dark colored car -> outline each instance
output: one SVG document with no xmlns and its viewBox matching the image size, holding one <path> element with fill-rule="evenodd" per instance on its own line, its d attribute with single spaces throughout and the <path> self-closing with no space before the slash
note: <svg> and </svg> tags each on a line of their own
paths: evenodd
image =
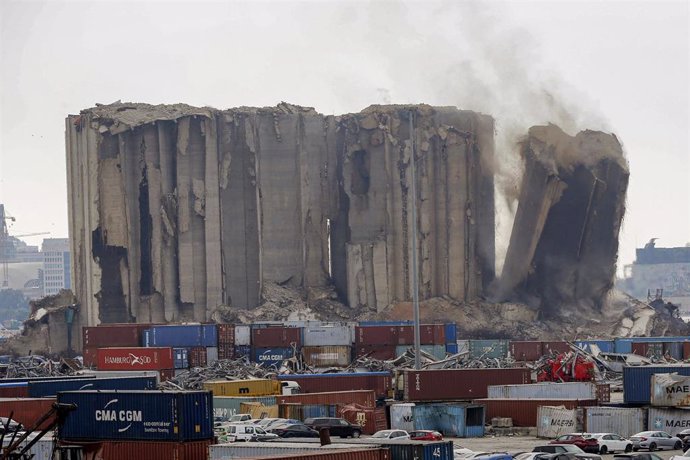
<svg viewBox="0 0 690 460">
<path fill-rule="evenodd" d="M 354 425 L 347 421 L 341 418 L 320 417 L 316 418 L 308 418 L 304 420 L 304 424 L 308 427 L 318 431 L 323 428 L 328 428 L 331 436 L 338 436 L 342 438 L 346 438 L 350 437 L 355 438 L 360 438 L 362 431 L 362 427 L 358 425 Z"/>
<path fill-rule="evenodd" d="M 681 431 L 676 435 L 682 441 L 683 445 L 683 449 L 684 451 L 690 448 L 690 429 L 686 429 Z"/>
<path fill-rule="evenodd" d="M 629 454 L 618 454 L 614 455 L 613 460 L 662 460 L 661 456 L 651 453 L 631 453 Z"/>
<path fill-rule="evenodd" d="M 571 444 L 575 445 L 581 449 L 585 452 L 598 453 L 600 449 L 599 442 L 595 439 L 590 437 L 586 437 L 578 434 L 567 434 L 561 436 L 550 442 L 550 444 Z"/>
<path fill-rule="evenodd" d="M 431 430 L 416 430 L 414 431 L 410 431 L 409 434 L 411 440 L 415 440 L 434 441 L 443 440 L 443 436 L 440 432 Z"/>
<path fill-rule="evenodd" d="M 577 460 L 578 458 L 575 453 L 567 452 L 565 453 L 544 453 L 534 457 L 534 460 Z"/>
<path fill-rule="evenodd" d="M 319 433 L 303 424 L 291 424 L 289 425 L 281 425 L 274 428 L 273 427 L 269 428 L 269 432 L 277 434 L 280 438 L 288 438 L 292 437 L 296 438 L 300 438 L 319 437 Z"/>
<path fill-rule="evenodd" d="M 580 448 L 573 444 L 548 444 L 548 445 L 535 446 L 532 452 L 555 453 L 565 453 L 572 454 L 579 459 L 596 460 L 602 460 L 602 457 L 600 455 L 591 453 L 586 453 Z"/>
</svg>

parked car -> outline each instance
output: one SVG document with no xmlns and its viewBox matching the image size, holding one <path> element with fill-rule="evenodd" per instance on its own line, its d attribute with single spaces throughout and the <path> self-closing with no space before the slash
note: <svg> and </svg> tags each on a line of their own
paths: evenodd
<svg viewBox="0 0 690 460">
<path fill-rule="evenodd" d="M 315 430 L 312 429 L 301 423 L 296 424 L 280 425 L 276 427 L 271 427 L 268 431 L 275 434 L 282 438 L 289 438 L 293 437 L 298 438 L 319 437 L 319 433 Z"/>
<path fill-rule="evenodd" d="M 669 460 L 690 460 L 690 449 L 688 449 L 681 455 L 679 455 L 671 456 Z"/>
<path fill-rule="evenodd" d="M 591 453 L 586 453 L 580 448 L 573 444 L 550 444 L 546 445 L 536 446 L 533 450 L 533 452 L 551 453 L 571 453 L 575 455 L 578 459 L 583 460 L 585 459 L 590 460 L 601 460 L 602 458 L 600 455 Z"/>
<path fill-rule="evenodd" d="M 599 453 L 602 454 L 617 452 L 624 452 L 628 453 L 632 451 L 633 447 L 633 442 L 614 433 L 593 433 L 589 435 L 598 441 L 599 445 Z"/>
<path fill-rule="evenodd" d="M 375 433 L 370 437 L 380 439 L 395 439 L 397 440 L 410 439 L 409 433 L 404 430 L 380 430 Z"/>
<path fill-rule="evenodd" d="M 231 416 L 229 420 L 231 423 L 246 422 L 250 421 L 253 417 L 249 414 L 238 414 Z"/>
<path fill-rule="evenodd" d="M 686 429 L 681 431 L 677 434 L 677 436 L 683 443 L 683 447 L 682 447 L 684 451 L 690 449 L 690 429 Z"/>
<path fill-rule="evenodd" d="M 226 431 L 227 441 L 231 442 L 236 441 L 265 441 L 278 438 L 279 436 L 274 433 L 267 433 L 262 427 L 249 423 L 232 423 L 225 427 L 224 427 Z"/>
<path fill-rule="evenodd" d="M 595 453 L 599 453 L 600 447 L 597 440 L 593 438 L 587 433 L 571 433 L 560 436 L 551 442 L 551 444 L 574 444 L 585 452 Z"/>
<path fill-rule="evenodd" d="M 683 443 L 680 438 L 671 435 L 662 431 L 644 431 L 636 434 L 630 438 L 633 444 L 633 450 L 636 451 L 640 449 L 648 449 L 652 451 L 659 449 L 671 449 L 678 450 L 682 448 Z"/>
<path fill-rule="evenodd" d="M 415 440 L 434 441 L 443 440 L 443 436 L 440 432 L 431 430 L 417 430 L 409 432 L 409 436 L 411 440 Z"/>
<path fill-rule="evenodd" d="M 570 452 L 564 453 L 537 453 L 529 460 L 578 460 L 577 454 Z"/>
<path fill-rule="evenodd" d="M 615 454 L 612 460 L 664 460 L 659 456 L 652 453 L 633 453 L 629 454 Z"/>
<path fill-rule="evenodd" d="M 308 418 L 304 420 L 304 424 L 308 427 L 318 431 L 322 428 L 328 428 L 330 435 L 337 436 L 344 438 L 352 437 L 353 438 L 359 438 L 362 432 L 362 427 L 358 425 L 354 425 L 342 418 L 320 417 L 316 418 Z"/>
<path fill-rule="evenodd" d="M 257 424 L 265 429 L 273 428 L 281 425 L 300 424 L 301 422 L 295 419 L 273 418 L 265 418 L 258 421 L 255 423 Z"/>
</svg>

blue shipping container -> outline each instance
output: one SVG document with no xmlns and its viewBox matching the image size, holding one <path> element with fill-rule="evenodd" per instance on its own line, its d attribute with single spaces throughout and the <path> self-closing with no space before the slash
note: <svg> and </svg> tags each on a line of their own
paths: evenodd
<svg viewBox="0 0 690 460">
<path fill-rule="evenodd" d="M 575 345 L 586 350 L 586 351 L 590 351 L 589 345 L 593 344 L 597 346 L 601 352 L 607 353 L 611 353 L 615 351 L 614 344 L 614 340 L 582 340 L 577 342 L 576 340 Z"/>
<path fill-rule="evenodd" d="M 152 347 L 151 340 L 151 336 L 152 332 L 151 329 L 145 329 L 147 330 L 143 330 L 142 336 L 141 341 L 142 339 L 142 344 L 140 344 L 144 347 Z"/>
<path fill-rule="evenodd" d="M 247 345 L 238 345 L 234 347 L 235 351 L 235 357 L 239 358 L 240 357 L 250 357 L 251 355 L 251 346 Z"/>
<path fill-rule="evenodd" d="M 293 347 L 277 348 L 254 348 L 252 355 L 252 361 L 265 366 L 279 366 L 283 360 L 288 359 L 293 357 Z"/>
<path fill-rule="evenodd" d="M 217 329 L 215 324 L 212 325 L 178 325 L 156 326 L 152 328 L 148 336 L 148 346 L 163 347 L 217 347 Z"/>
<path fill-rule="evenodd" d="M 67 391 L 90 390 L 155 390 L 157 385 L 157 378 L 152 377 L 124 377 L 75 379 L 29 382 L 28 387 L 29 397 L 35 398 L 55 396 L 60 392 Z"/>
<path fill-rule="evenodd" d="M 450 354 L 457 354 L 458 352 L 458 347 L 457 342 L 455 343 L 450 343 L 446 344 L 446 352 Z"/>
<path fill-rule="evenodd" d="M 614 348 L 616 353 L 632 353 L 632 343 L 635 342 L 674 342 L 690 341 L 690 337 L 684 336 L 674 336 L 672 337 L 644 337 L 622 338 L 618 338 L 614 339 Z"/>
<path fill-rule="evenodd" d="M 115 440 L 180 441 L 213 439 L 213 405 L 210 391 L 169 392 L 153 391 L 131 392 L 110 391 L 106 392 L 83 391 L 81 392 L 62 392 L 58 394 L 57 403 L 76 405 L 76 409 L 68 413 L 63 424 L 59 427 L 59 438 L 65 440 Z"/>
<path fill-rule="evenodd" d="M 386 442 L 380 443 L 385 447 L 389 449 L 391 454 L 391 460 L 454 460 L 453 443 L 449 441 L 433 442 L 411 441 L 397 441 L 392 440 L 390 443 Z"/>
<path fill-rule="evenodd" d="M 175 369 L 185 369 L 189 368 L 188 355 L 188 348 L 173 348 L 173 360 Z"/>
<path fill-rule="evenodd" d="M 450 324 L 445 324 L 445 338 L 446 344 L 455 344 L 456 346 L 457 336 L 457 325 L 454 323 L 448 323 Z"/>
<path fill-rule="evenodd" d="M 418 429 L 437 430 L 447 436 L 462 437 L 480 437 L 484 436 L 484 406 L 471 406 L 456 404 L 418 404 L 413 409 L 415 428 Z"/>
<path fill-rule="evenodd" d="M 646 404 L 650 403 L 651 395 L 651 378 L 653 374 L 672 373 L 677 373 L 684 376 L 690 376 L 690 366 L 686 365 L 672 365 L 662 366 L 655 365 L 651 366 L 624 366 L 623 371 L 624 403 L 629 404 Z"/>
</svg>

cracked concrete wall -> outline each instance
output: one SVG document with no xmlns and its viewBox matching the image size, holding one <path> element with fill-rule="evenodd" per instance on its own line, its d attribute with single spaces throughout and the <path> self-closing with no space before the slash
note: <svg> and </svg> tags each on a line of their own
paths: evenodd
<svg viewBox="0 0 690 460">
<path fill-rule="evenodd" d="M 618 236 L 625 209 L 625 197 L 629 173 L 620 143 L 614 135 L 592 131 L 582 131 L 572 138 L 554 125 L 532 127 L 521 147 L 526 169 L 522 182 L 518 208 L 500 284 L 500 297 L 505 298 L 516 297 L 540 307 L 543 313 L 548 315 L 563 307 L 583 305 L 600 309 L 606 295 L 613 286 L 618 246 Z"/>
</svg>

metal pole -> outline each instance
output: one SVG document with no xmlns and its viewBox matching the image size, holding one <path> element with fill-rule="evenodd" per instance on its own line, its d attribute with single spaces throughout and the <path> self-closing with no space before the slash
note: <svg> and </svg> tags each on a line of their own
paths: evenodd
<svg viewBox="0 0 690 460">
<path fill-rule="evenodd" d="M 414 331 L 415 369 L 418 370 L 421 368 L 420 352 L 420 322 L 419 299 L 418 273 L 417 250 L 417 241 L 418 237 L 417 232 L 417 214 L 416 210 L 417 206 L 416 185 L 416 160 L 415 155 L 416 151 L 414 131 L 414 111 L 410 111 L 409 116 L 410 143 L 411 145 L 411 157 L 410 161 L 411 167 L 411 178 L 412 210 L 411 214 L 412 220 L 412 241 L 411 245 L 412 251 L 413 304 L 414 324 Z"/>
</svg>

